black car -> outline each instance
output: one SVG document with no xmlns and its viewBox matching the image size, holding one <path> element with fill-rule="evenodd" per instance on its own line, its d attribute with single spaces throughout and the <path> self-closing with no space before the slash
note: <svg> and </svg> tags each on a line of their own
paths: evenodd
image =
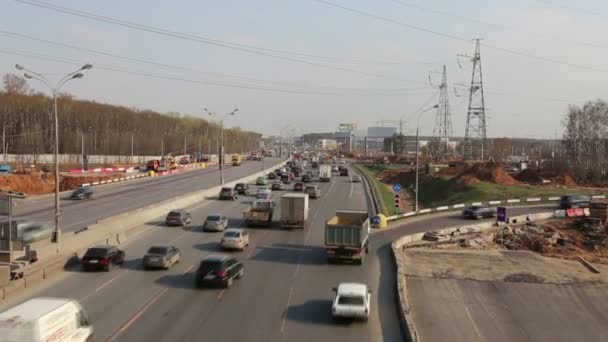
<svg viewBox="0 0 608 342">
<path fill-rule="evenodd" d="M 181 226 L 185 226 L 191 223 L 192 219 L 191 214 L 187 211 L 183 209 L 174 209 L 169 212 L 166 217 L 165 223 L 169 226 L 176 225 Z"/>
<path fill-rule="evenodd" d="M 220 200 L 235 200 L 238 198 L 237 193 L 233 188 L 227 187 L 225 187 L 221 189 L 219 197 Z"/>
<path fill-rule="evenodd" d="M 203 287 L 207 285 L 219 285 L 230 288 L 235 278 L 242 278 L 244 274 L 244 269 L 243 264 L 234 257 L 223 255 L 209 255 L 203 259 L 196 272 L 196 287 Z"/>
<path fill-rule="evenodd" d="M 269 173 L 267 178 L 270 180 L 278 179 L 277 178 L 277 174 L 273 172 Z"/>
<path fill-rule="evenodd" d="M 271 185 L 271 190 L 284 190 L 284 184 L 280 182 L 276 182 Z"/>
<path fill-rule="evenodd" d="M 80 187 L 76 189 L 75 189 L 70 196 L 70 199 L 79 200 L 85 199 L 89 199 L 93 198 L 93 192 L 91 188 L 89 187 Z"/>
<path fill-rule="evenodd" d="M 586 195 L 565 195 L 560 198 L 560 209 L 582 208 L 586 208 L 590 206 L 591 201 L 591 197 Z"/>
<path fill-rule="evenodd" d="M 298 182 L 294 184 L 294 186 L 293 191 L 298 192 L 302 192 L 304 189 L 304 184 L 302 182 Z"/>
<path fill-rule="evenodd" d="M 117 247 L 109 245 L 98 245 L 88 249 L 82 258 L 81 263 L 83 270 L 87 271 L 94 270 L 103 270 L 107 272 L 110 271 L 113 265 L 122 265 L 125 259 L 125 255 L 124 251 L 118 249 Z"/>
<path fill-rule="evenodd" d="M 302 182 L 304 183 L 308 183 L 312 182 L 312 177 L 310 175 L 306 174 L 302 176 Z"/>
<path fill-rule="evenodd" d="M 234 188 L 238 195 L 248 195 L 249 191 L 249 185 L 244 183 L 237 183 Z"/>
<path fill-rule="evenodd" d="M 494 217 L 496 213 L 495 209 L 487 206 L 483 206 L 479 205 L 480 206 L 472 206 L 468 207 L 463 210 L 462 215 L 465 218 L 471 218 L 475 219 L 490 218 Z"/>
<path fill-rule="evenodd" d="M 279 169 L 275 169 L 274 172 L 276 175 L 280 175 L 282 173 L 280 167 Z"/>
</svg>

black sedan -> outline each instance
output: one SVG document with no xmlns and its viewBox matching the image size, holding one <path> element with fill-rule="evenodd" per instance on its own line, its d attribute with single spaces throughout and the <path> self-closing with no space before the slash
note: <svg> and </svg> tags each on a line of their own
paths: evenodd
<svg viewBox="0 0 608 342">
<path fill-rule="evenodd" d="M 89 199 L 93 198 L 93 192 L 91 188 L 87 187 L 80 187 L 75 190 L 74 190 L 70 196 L 70 199 L 79 200 L 85 199 Z"/>
<path fill-rule="evenodd" d="M 475 206 L 466 207 L 463 211 L 461 215 L 465 218 L 480 219 L 486 218 L 490 218 L 494 217 L 496 213 L 496 209 L 486 206 L 477 205 Z"/>
</svg>

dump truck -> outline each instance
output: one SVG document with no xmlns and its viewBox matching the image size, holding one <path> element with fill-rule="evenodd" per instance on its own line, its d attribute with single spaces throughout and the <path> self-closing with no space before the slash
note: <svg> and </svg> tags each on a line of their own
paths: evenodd
<svg viewBox="0 0 608 342">
<path fill-rule="evenodd" d="M 247 209 L 243 212 L 243 218 L 247 226 L 270 226 L 272 222 L 273 214 L 276 203 L 272 200 L 262 199 L 258 199 L 253 201 L 251 207 Z"/>
<path fill-rule="evenodd" d="M 241 156 L 237 154 L 235 154 L 231 156 L 232 166 L 240 166 L 241 164 Z"/>
<path fill-rule="evenodd" d="M 300 193 L 288 193 L 281 196 L 281 202 L 280 219 L 283 228 L 305 228 L 308 221 L 309 205 L 309 198 L 308 194 Z"/>
<path fill-rule="evenodd" d="M 337 210 L 335 216 L 326 221 L 325 228 L 325 246 L 328 262 L 349 261 L 362 265 L 365 257 L 368 251 L 368 241 L 370 230 L 369 212 L 365 210 Z"/>
<path fill-rule="evenodd" d="M 330 182 L 332 174 L 332 170 L 331 165 L 320 165 L 319 177 L 321 182 Z"/>
</svg>

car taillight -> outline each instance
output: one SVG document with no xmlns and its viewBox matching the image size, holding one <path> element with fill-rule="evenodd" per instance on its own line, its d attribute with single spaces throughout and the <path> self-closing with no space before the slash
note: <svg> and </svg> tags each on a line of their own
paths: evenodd
<svg viewBox="0 0 608 342">
<path fill-rule="evenodd" d="M 222 277 L 222 278 L 227 276 L 229 274 L 225 271 L 220 271 L 216 274 L 220 277 Z"/>
<path fill-rule="evenodd" d="M 107 258 L 102 258 L 104 259 L 101 259 L 99 263 L 101 264 L 99 265 L 108 265 L 109 261 Z"/>
</svg>

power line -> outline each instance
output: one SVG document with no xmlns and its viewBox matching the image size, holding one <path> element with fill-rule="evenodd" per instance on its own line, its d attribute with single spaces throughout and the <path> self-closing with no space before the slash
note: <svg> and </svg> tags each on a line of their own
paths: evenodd
<svg viewBox="0 0 608 342">
<path fill-rule="evenodd" d="M 198 73 L 214 77 L 222 78 L 235 79 L 280 85 L 294 86 L 307 89 L 322 88 L 326 90 L 351 91 L 372 92 L 400 92 L 405 91 L 427 89 L 422 87 L 414 88 L 378 89 L 349 88 L 318 85 L 299 84 L 295 82 L 285 82 L 259 79 L 248 77 L 231 75 L 219 73 L 202 71 L 196 69 L 162 63 L 137 57 L 133 57 L 115 54 L 110 52 L 97 50 L 81 47 L 71 44 L 62 43 L 45 39 L 38 38 L 9 31 L 0 30 L 0 33 L 10 38 L 35 41 L 51 45 L 105 56 L 119 59 L 134 63 L 151 65 L 159 67 L 181 71 Z"/>
<path fill-rule="evenodd" d="M 96 69 L 129 74 L 139 76 L 151 77 L 160 79 L 215 86 L 231 88 L 236 88 L 260 91 L 265 91 L 285 93 L 316 95 L 343 96 L 403 96 L 408 94 L 403 93 L 381 94 L 373 94 L 375 93 L 366 94 L 358 93 L 352 94 L 336 92 L 327 92 L 307 90 L 277 88 L 273 88 L 261 86 L 254 86 L 239 84 L 234 84 L 223 82 L 204 80 L 200 80 L 187 78 L 171 75 L 130 70 L 125 68 L 118 68 L 113 66 L 109 66 L 101 64 L 95 64 Z M 83 64 L 80 61 L 66 58 L 35 53 L 11 50 L 0 49 L 0 53 L 44 60 L 66 64 L 75 65 Z M 414 95 L 417 93 L 408 93 Z"/>
<path fill-rule="evenodd" d="M 284 55 L 292 55 L 304 57 L 329 58 L 327 57 L 272 49 L 230 42 L 193 35 L 172 31 L 165 29 L 123 20 L 111 17 L 98 15 L 88 12 L 77 10 L 40 1 L 30 0 L 15 0 L 17 2 L 37 7 L 80 17 L 96 21 L 118 25 L 132 29 L 170 37 L 229 49 L 272 58 L 314 66 L 322 68 L 347 72 L 373 77 L 405 82 L 416 82 L 408 80 L 372 73 L 366 72 L 359 70 L 313 62 L 286 56 Z"/>
<path fill-rule="evenodd" d="M 373 14 L 352 8 L 332 2 L 324 0 L 311 0 L 313 1 L 344 10 L 363 16 L 375 19 L 384 22 L 395 24 L 399 26 L 439 36 L 444 38 L 464 42 L 470 42 L 470 39 L 468 39 L 454 35 L 414 25 L 409 24 L 393 19 Z M 608 70 L 595 67 L 572 63 L 536 55 L 523 51 L 519 51 L 507 48 L 486 44 L 484 42 L 483 46 L 492 49 L 504 52 L 513 55 L 523 57 L 553 64 L 568 66 L 574 68 L 600 72 L 608 72 Z"/>
<path fill-rule="evenodd" d="M 515 30 L 515 28 L 511 26 L 499 23 L 489 22 L 452 13 L 429 8 L 399 0 L 391 0 L 395 3 L 405 7 L 414 8 L 424 12 L 427 12 L 453 18 L 460 20 L 492 27 L 505 30 Z M 561 37 L 558 40 L 577 45 L 599 48 L 608 48 L 608 45 L 605 45 L 593 42 L 574 40 Z M 532 34 L 539 37 L 543 37 L 543 39 L 547 39 L 557 41 L 554 36 L 537 32 L 532 32 L 528 31 L 527 34 Z"/>
</svg>

